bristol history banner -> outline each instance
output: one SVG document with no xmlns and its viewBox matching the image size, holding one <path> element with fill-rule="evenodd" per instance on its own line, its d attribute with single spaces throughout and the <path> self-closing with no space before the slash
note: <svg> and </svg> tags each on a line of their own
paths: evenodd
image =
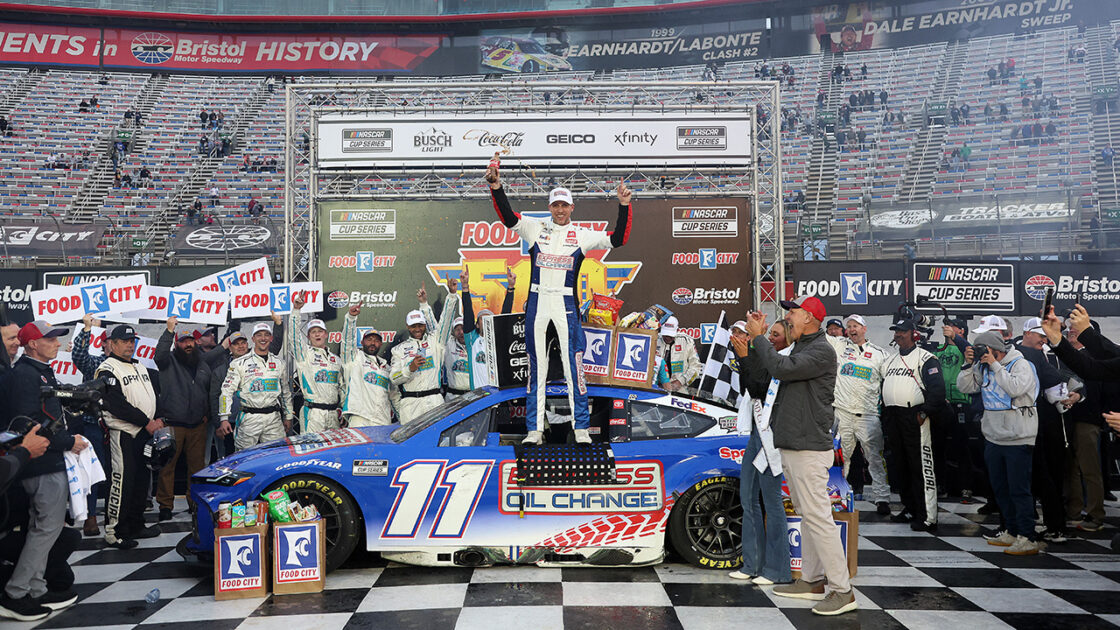
<svg viewBox="0 0 1120 630">
<path fill-rule="evenodd" d="M 475 313 L 486 307 L 498 314 L 507 289 L 507 268 L 516 274 L 513 311 L 523 312 L 530 282 L 530 259 L 517 234 L 500 223 L 488 199 L 459 201 L 393 201 L 320 203 L 318 277 L 323 283 L 327 306 L 339 309 L 354 301 L 364 306 L 359 323 L 383 331 L 403 331 L 406 312 L 417 307 L 415 293 L 424 283 L 431 303 L 441 302 L 446 295 L 446 280 L 468 269 Z M 590 251 L 582 265 L 576 293 L 582 302 L 596 294 L 615 294 L 624 301 L 622 315 L 660 303 L 675 311 L 683 330 L 699 339 L 701 323 L 717 322 L 721 309 L 740 314 L 751 306 L 750 207 L 745 199 L 653 200 L 635 197 L 632 229 L 628 244 L 618 249 Z M 617 201 L 613 195 L 576 195 L 573 223 L 587 228 L 610 231 L 617 218 Z M 513 208 L 525 215 L 549 221 L 545 195 L 532 200 L 512 199 Z"/>
</svg>

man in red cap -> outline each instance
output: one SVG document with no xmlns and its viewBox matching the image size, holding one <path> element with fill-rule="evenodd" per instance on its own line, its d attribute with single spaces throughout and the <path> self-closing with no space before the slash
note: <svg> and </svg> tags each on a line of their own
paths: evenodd
<svg viewBox="0 0 1120 630">
<path fill-rule="evenodd" d="M 836 354 L 821 328 L 827 315 L 823 304 L 816 297 L 798 297 L 780 304 L 789 311 L 785 316 L 793 348 L 788 356 L 779 354 L 766 338 L 767 325 L 765 314 L 750 312 L 746 324 L 755 358 L 770 376 L 783 382 L 774 400 L 771 425 L 774 445 L 780 450 L 782 465 L 794 507 L 802 517 L 802 577 L 792 583 L 775 586 L 774 593 L 786 597 L 817 600 L 812 612 L 823 615 L 837 615 L 857 609 L 838 529 L 833 519 L 827 483 L 834 457 L 832 435 L 834 390 L 837 365 Z"/>
</svg>

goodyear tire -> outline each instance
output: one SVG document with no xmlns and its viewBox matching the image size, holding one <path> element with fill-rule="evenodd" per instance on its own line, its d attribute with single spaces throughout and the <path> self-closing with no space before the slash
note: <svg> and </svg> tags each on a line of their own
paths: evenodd
<svg viewBox="0 0 1120 630">
<path fill-rule="evenodd" d="M 537 73 L 540 69 L 540 65 L 536 61 L 530 60 L 524 63 L 521 68 L 521 73 Z"/>
<path fill-rule="evenodd" d="M 671 513 L 668 526 L 669 538 L 673 548 L 685 561 L 704 568 L 717 569 L 732 569 L 742 564 L 741 540 L 743 512 L 739 496 L 739 482 L 735 478 L 720 476 L 699 481 L 679 497 Z"/>
<path fill-rule="evenodd" d="M 334 481 L 326 478 L 312 475 L 300 475 L 283 479 L 268 490 L 282 489 L 287 492 L 292 501 L 300 502 L 300 506 L 315 505 L 324 521 L 324 533 L 326 553 L 326 571 L 330 572 L 342 565 L 351 555 L 361 538 L 362 530 L 357 506 L 350 494 Z"/>
</svg>

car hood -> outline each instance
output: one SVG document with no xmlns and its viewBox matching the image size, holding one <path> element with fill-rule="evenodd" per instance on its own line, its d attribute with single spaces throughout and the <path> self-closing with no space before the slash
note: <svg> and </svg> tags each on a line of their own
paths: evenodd
<svg viewBox="0 0 1120 630">
<path fill-rule="evenodd" d="M 395 444 L 389 435 L 400 425 L 338 429 L 333 429 L 317 433 L 297 435 L 261 444 L 235 453 L 199 471 L 198 476 L 209 477 L 220 475 L 223 470 L 234 470 L 251 471 L 264 467 L 274 470 L 279 464 L 306 459 L 336 459 L 350 447 L 381 444 Z"/>
</svg>

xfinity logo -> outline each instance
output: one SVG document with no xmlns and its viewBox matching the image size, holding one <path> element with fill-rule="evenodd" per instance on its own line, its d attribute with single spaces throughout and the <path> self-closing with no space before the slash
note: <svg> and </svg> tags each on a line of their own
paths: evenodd
<svg viewBox="0 0 1120 630">
<path fill-rule="evenodd" d="M 653 146 L 657 139 L 658 135 L 647 132 L 638 134 L 627 132 L 623 132 L 615 135 L 615 143 L 620 146 L 628 146 L 634 144 L 639 144 L 649 146 Z"/>
<path fill-rule="evenodd" d="M 550 134 L 546 136 L 546 142 L 550 144 L 591 144 L 595 142 L 596 138 L 594 134 Z"/>
</svg>

